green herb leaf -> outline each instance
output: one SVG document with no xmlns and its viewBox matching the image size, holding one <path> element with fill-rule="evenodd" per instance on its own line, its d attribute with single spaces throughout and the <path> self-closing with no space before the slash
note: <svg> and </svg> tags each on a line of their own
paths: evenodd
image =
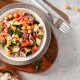
<svg viewBox="0 0 80 80">
<path fill-rule="evenodd" d="M 34 62 L 31 63 L 35 66 L 35 70 L 36 72 L 41 69 L 42 59 L 40 59 Z"/>
<path fill-rule="evenodd" d="M 22 44 L 18 42 L 16 45 L 16 46 L 20 46 Z"/>
<path fill-rule="evenodd" d="M 36 44 L 37 46 L 36 40 L 33 41 L 35 46 Z"/>
<path fill-rule="evenodd" d="M 20 38 L 21 36 L 22 38 L 23 33 L 19 30 L 15 30 L 14 34 L 18 34 Z"/>
<path fill-rule="evenodd" d="M 10 29 L 8 29 L 8 33 L 11 35 L 15 34 L 14 33 L 14 31 Z"/>
<path fill-rule="evenodd" d="M 37 71 L 41 69 L 41 65 L 36 65 L 35 71 Z"/>
</svg>

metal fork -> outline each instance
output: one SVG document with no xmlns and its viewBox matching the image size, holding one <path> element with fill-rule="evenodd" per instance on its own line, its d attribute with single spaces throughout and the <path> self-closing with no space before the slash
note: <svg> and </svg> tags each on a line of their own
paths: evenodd
<svg viewBox="0 0 80 80">
<path fill-rule="evenodd" d="M 61 30 L 62 32 L 67 33 L 70 30 L 70 25 L 67 22 L 64 22 L 61 18 L 58 17 L 55 17 L 53 18 L 53 23 L 55 27 L 56 27 Z M 67 16 L 64 14 L 58 9 L 56 7 L 49 3 L 47 0 L 43 0 L 44 3 L 45 3 L 54 10 L 56 11 L 57 10 L 57 12 L 60 12 L 60 14 L 58 14 L 64 18 Z M 63 16 L 64 16 L 64 17 Z"/>
<path fill-rule="evenodd" d="M 54 19 L 53 23 L 55 27 L 56 27 L 63 32 L 66 33 L 70 30 L 69 24 L 63 21 L 62 19 L 58 18 L 57 18 L 56 22 Z"/>
<path fill-rule="evenodd" d="M 49 12 L 49 10 L 43 6 L 36 0 L 36 2 L 38 2 L 38 4 L 40 4 L 45 10 L 48 11 L 48 15 L 50 15 L 50 17 L 53 17 L 51 18 L 52 21 L 54 26 L 57 27 L 58 29 L 61 30 L 62 32 L 67 33 L 70 30 L 70 25 L 68 24 L 69 23 L 69 18 L 67 17 L 67 15 L 52 5 L 52 4 L 49 3 L 47 0 L 43 0 L 44 3 L 46 3 L 50 7 L 58 14 L 64 19 L 63 21 L 61 18 L 58 17 L 55 17 L 54 15 Z M 64 20 L 65 20 L 65 21 Z M 65 22 L 66 21 L 66 22 Z"/>
</svg>

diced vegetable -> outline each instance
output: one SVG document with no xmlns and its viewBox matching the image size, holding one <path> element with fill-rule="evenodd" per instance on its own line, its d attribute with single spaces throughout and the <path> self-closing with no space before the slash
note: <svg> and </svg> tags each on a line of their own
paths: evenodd
<svg viewBox="0 0 80 80">
<path fill-rule="evenodd" d="M 31 26 L 27 26 L 28 31 L 29 30 L 33 28 Z"/>
<path fill-rule="evenodd" d="M 3 43 L 5 42 L 5 38 L 2 36 L 0 36 L 0 42 Z"/>
<path fill-rule="evenodd" d="M 26 54 L 24 52 L 20 52 L 20 57 L 26 57 Z"/>
<path fill-rule="evenodd" d="M 36 42 L 39 47 L 41 43 L 41 39 L 37 38 L 36 37 Z"/>
<path fill-rule="evenodd" d="M 30 30 L 28 30 L 28 34 L 31 34 L 32 31 Z"/>
<path fill-rule="evenodd" d="M 12 26 L 10 27 L 14 32 L 16 29 L 16 27 Z"/>
<path fill-rule="evenodd" d="M 38 47 L 37 46 L 33 46 L 32 48 L 32 52 L 36 52 L 38 49 Z"/>
<path fill-rule="evenodd" d="M 18 22 L 16 22 L 12 24 L 12 26 L 19 27 L 23 26 L 22 25 L 22 23 Z"/>
<path fill-rule="evenodd" d="M 39 27 L 36 23 L 34 26 L 34 30 L 33 31 L 35 32 L 39 30 Z"/>
<path fill-rule="evenodd" d="M 11 40 L 7 40 L 7 45 L 11 45 Z"/>
<path fill-rule="evenodd" d="M 25 31 L 27 29 L 26 26 L 22 26 L 22 28 L 21 29 Z"/>
<path fill-rule="evenodd" d="M 6 51 L 10 51 L 8 47 L 9 47 L 9 45 L 5 45 L 4 48 Z"/>
<path fill-rule="evenodd" d="M 22 48 L 30 45 L 29 41 L 27 40 L 23 40 L 21 46 Z"/>
<path fill-rule="evenodd" d="M 39 31 L 38 35 L 44 36 L 43 35 L 45 34 L 41 31 Z"/>
<path fill-rule="evenodd" d="M 28 48 L 24 48 L 24 49 L 26 53 L 26 54 L 32 50 Z"/>
<path fill-rule="evenodd" d="M 18 52 L 20 50 L 19 46 L 14 46 L 12 50 L 14 52 Z"/>
<path fill-rule="evenodd" d="M 9 57 L 11 53 L 10 49 L 9 51 L 4 50 L 6 54 L 6 56 L 8 56 Z"/>
</svg>

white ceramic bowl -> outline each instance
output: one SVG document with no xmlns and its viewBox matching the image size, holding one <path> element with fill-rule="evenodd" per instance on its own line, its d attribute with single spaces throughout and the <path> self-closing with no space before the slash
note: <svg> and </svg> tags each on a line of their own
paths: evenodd
<svg viewBox="0 0 80 80">
<path fill-rule="evenodd" d="M 48 48 L 50 42 L 51 36 L 51 32 L 49 22 L 47 19 L 48 19 L 44 12 L 32 5 L 20 3 L 13 3 L 15 4 L 11 4 L 5 7 L 0 10 L 0 18 L 3 18 L 9 14 L 17 11 L 21 11 L 29 13 L 33 15 L 34 17 L 35 15 L 35 18 L 39 21 L 42 26 L 44 30 L 44 35 L 41 46 L 40 46 L 39 50 L 35 53 L 25 58 L 23 57 L 15 57 L 17 58 L 11 57 L 7 57 L 4 52 L 2 47 L 0 47 L 0 59 L 10 64 L 15 65 L 24 65 L 32 63 L 32 62 L 37 60 L 42 57 Z"/>
</svg>

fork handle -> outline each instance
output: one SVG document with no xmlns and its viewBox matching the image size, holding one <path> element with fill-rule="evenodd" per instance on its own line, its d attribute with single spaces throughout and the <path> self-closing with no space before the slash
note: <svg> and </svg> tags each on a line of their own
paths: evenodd
<svg viewBox="0 0 80 80">
<path fill-rule="evenodd" d="M 44 4 L 45 3 L 50 7 L 58 14 L 66 21 L 69 23 L 70 23 L 70 21 L 67 15 L 57 8 L 53 5 L 48 2 L 47 0 L 43 0 Z"/>
</svg>

